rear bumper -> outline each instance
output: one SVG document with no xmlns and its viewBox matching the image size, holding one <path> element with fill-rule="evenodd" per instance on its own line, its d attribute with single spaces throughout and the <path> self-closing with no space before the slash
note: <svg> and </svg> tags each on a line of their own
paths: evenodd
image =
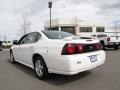
<svg viewBox="0 0 120 90">
<path fill-rule="evenodd" d="M 57 65 L 55 69 L 50 69 L 48 70 L 52 73 L 55 73 L 69 75 L 73 75 L 83 71 L 89 70 L 101 65 L 102 64 L 105 62 L 105 58 L 106 56 L 104 51 L 100 50 L 101 51 L 97 51 L 83 54 L 75 55 L 71 55 L 63 56 L 65 57 L 60 59 L 60 57 L 57 64 Z M 93 62 L 91 62 L 89 56 L 90 56 L 93 55 L 97 55 L 97 61 Z"/>
<path fill-rule="evenodd" d="M 120 46 L 120 42 L 110 42 L 106 45 L 104 46 L 108 47 L 111 47 Z"/>
</svg>

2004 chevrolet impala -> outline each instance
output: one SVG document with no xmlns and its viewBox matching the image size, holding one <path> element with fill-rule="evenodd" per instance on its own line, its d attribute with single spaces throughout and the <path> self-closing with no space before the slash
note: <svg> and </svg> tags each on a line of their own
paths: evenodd
<svg viewBox="0 0 120 90">
<path fill-rule="evenodd" d="M 48 73 L 56 73 L 60 74 L 71 75 L 76 74 L 80 72 L 95 68 L 95 67 L 99 66 L 105 62 L 105 57 L 106 57 L 105 53 L 102 49 L 102 47 L 98 40 L 90 38 L 85 38 L 77 36 L 75 36 L 71 34 L 66 32 L 52 31 L 41 31 L 37 32 L 32 32 L 25 35 L 19 40 L 17 44 L 12 46 L 10 50 L 10 61 L 13 63 L 18 62 L 23 64 L 35 70 L 36 76 L 40 79 L 44 79 L 47 77 Z"/>
</svg>

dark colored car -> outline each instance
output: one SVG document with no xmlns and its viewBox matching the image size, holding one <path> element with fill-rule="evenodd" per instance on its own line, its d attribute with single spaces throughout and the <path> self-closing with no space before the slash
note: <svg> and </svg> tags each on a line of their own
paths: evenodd
<svg viewBox="0 0 120 90">
<path fill-rule="evenodd" d="M 0 51 L 2 51 L 2 43 L 4 42 L 0 41 Z"/>
</svg>

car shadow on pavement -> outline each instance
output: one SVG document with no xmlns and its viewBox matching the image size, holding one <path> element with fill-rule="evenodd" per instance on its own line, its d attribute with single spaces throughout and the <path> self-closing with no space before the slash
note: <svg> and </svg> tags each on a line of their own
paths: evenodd
<svg viewBox="0 0 120 90">
<path fill-rule="evenodd" d="M 48 78 L 44 80 L 43 81 L 47 83 L 52 85 L 59 86 L 70 83 L 71 82 L 79 80 L 84 78 L 92 73 L 91 71 L 85 71 L 78 74 L 74 75 L 67 75 L 53 74 L 49 74 Z M 33 70 L 30 68 L 17 62 L 18 63 L 13 64 L 13 66 L 26 74 L 32 78 L 33 76 L 34 79 L 38 80 L 40 79 L 37 79 L 36 74 L 35 76 L 34 70 Z M 8 58 L 7 62 L 11 64 L 10 60 Z"/>
<path fill-rule="evenodd" d="M 50 74 L 48 79 L 46 80 L 45 81 L 50 84 L 57 86 L 61 86 L 75 81 L 85 78 L 87 76 L 93 72 L 87 71 L 85 71 L 78 74 L 74 75 L 66 75 L 54 74 Z"/>
<path fill-rule="evenodd" d="M 107 48 L 103 51 L 118 51 L 120 49 L 116 50 L 113 48 Z"/>
</svg>

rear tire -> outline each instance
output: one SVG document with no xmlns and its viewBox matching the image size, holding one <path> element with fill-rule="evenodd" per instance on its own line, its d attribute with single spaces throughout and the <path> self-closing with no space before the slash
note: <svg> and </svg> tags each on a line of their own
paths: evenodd
<svg viewBox="0 0 120 90">
<path fill-rule="evenodd" d="M 119 46 L 115 46 L 114 49 L 117 50 L 119 49 Z"/>
<path fill-rule="evenodd" d="M 105 45 L 103 41 L 100 41 L 101 45 L 103 46 L 103 50 L 107 49 L 106 48 Z"/>
<path fill-rule="evenodd" d="M 43 59 L 44 58 L 39 57 L 41 56 L 37 56 L 33 59 L 35 60 L 34 65 L 34 70 L 37 77 L 41 80 L 43 80 L 47 78 L 48 74 L 48 69 Z"/>
<path fill-rule="evenodd" d="M 14 57 L 13 53 L 14 52 L 10 51 L 10 60 L 12 64 L 15 64 L 16 63 Z"/>
</svg>

